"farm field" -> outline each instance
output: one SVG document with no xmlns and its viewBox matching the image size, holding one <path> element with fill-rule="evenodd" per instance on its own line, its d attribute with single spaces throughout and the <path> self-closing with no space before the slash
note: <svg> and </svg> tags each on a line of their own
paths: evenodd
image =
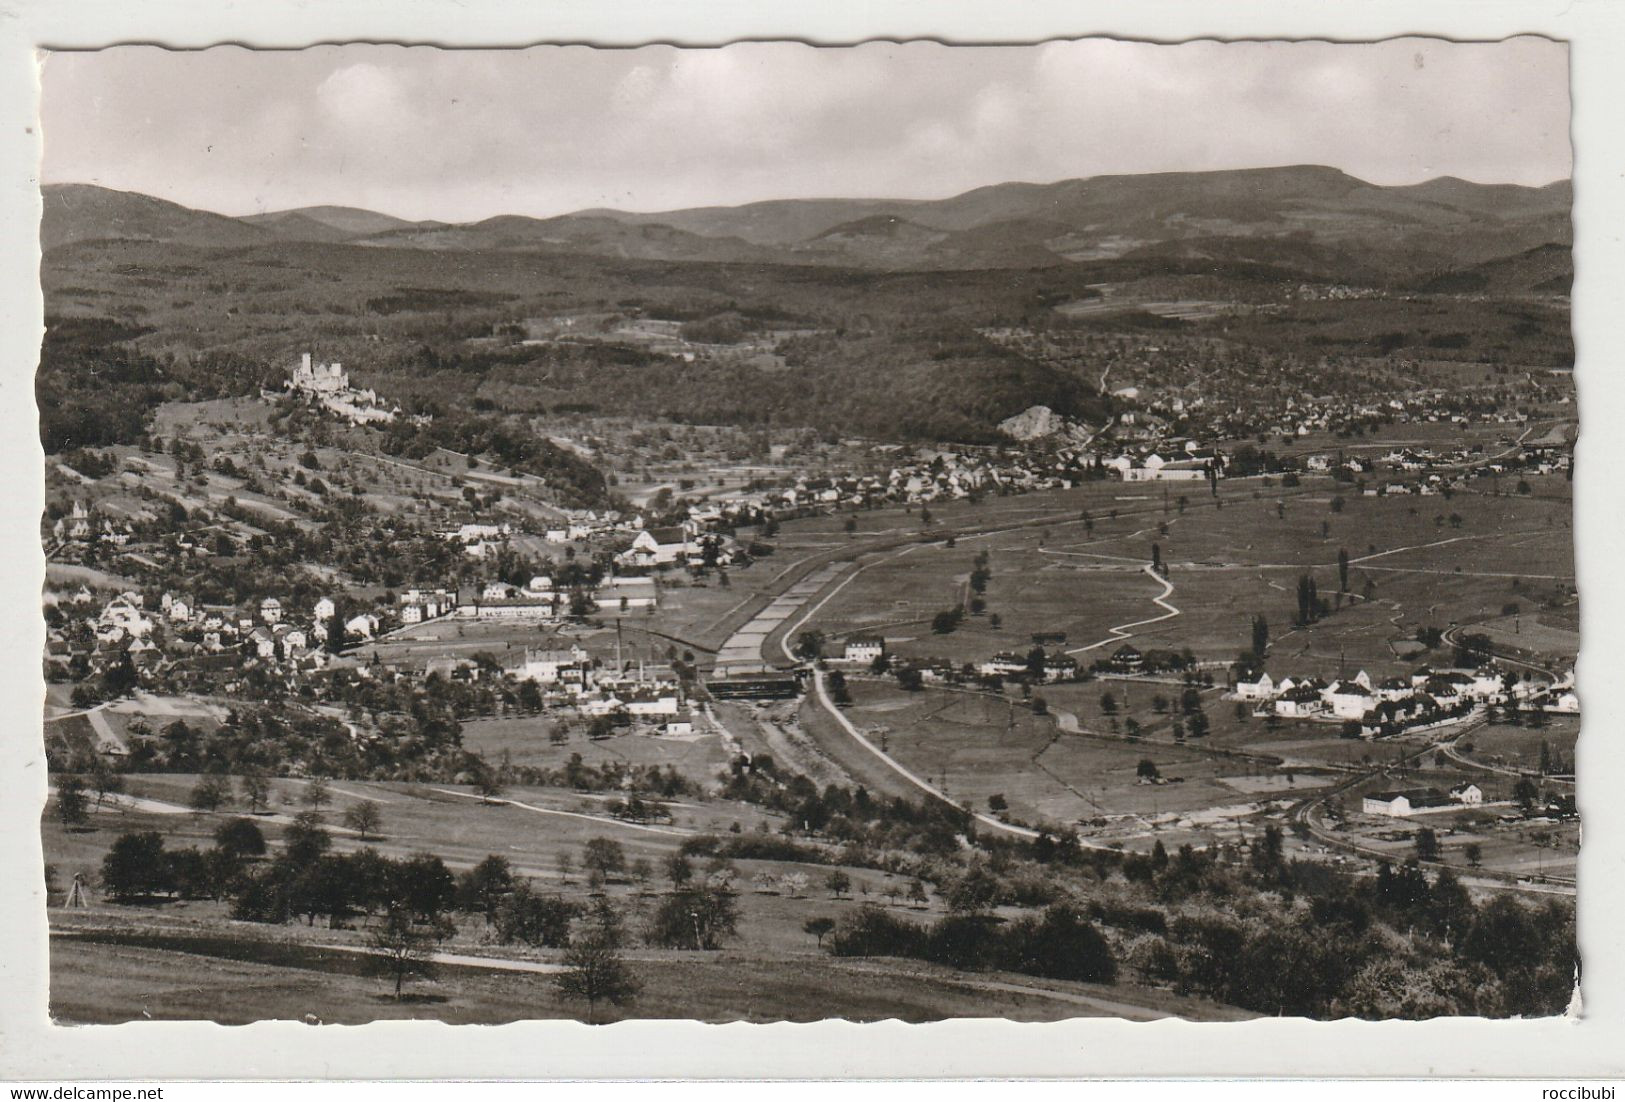
<svg viewBox="0 0 1625 1102">
<path fill-rule="evenodd" d="M 584 1017 L 585 1005 L 563 999 L 547 975 L 442 965 L 436 980 L 411 984 L 407 999 L 396 1003 L 385 980 L 364 975 L 358 958 L 350 954 L 292 949 L 268 954 L 261 946 L 206 943 L 211 952 L 185 951 L 186 939 L 159 937 L 155 944 L 125 944 L 59 935 L 52 944 L 52 1017 L 64 1024 L 116 1023 L 146 1017 L 241 1024 L 261 1020 L 298 1020 L 313 1013 L 325 1024 L 360 1024 L 376 1020 L 423 1018 L 455 1024 Z M 644 990 L 626 1008 L 600 1007 L 600 1022 L 632 1018 L 689 1018 L 706 1021 L 931 1021 L 955 1017 L 998 1017 L 1025 1022 L 1101 1016 L 1243 1020 L 1253 1015 L 1221 1004 L 1136 984 L 1103 985 L 1043 980 L 1006 973 L 965 974 L 923 963 L 877 960 L 838 960 L 813 952 L 810 938 L 804 947 L 762 955 L 734 951 L 634 956 L 631 963 Z M 217 995 L 223 985 L 237 995 L 225 1008 Z"/>
<path fill-rule="evenodd" d="M 1567 504 L 1518 495 L 1457 494 L 1447 502 L 1441 497 L 1361 497 L 1331 481 L 1305 485 L 1294 494 L 1222 482 L 1219 509 L 1202 486 L 1186 492 L 1187 506 L 1140 501 L 1133 516 L 1100 511 L 1100 489 L 1073 491 L 1079 513 L 1043 528 L 957 539 L 952 549 L 939 544 L 867 569 L 821 609 L 811 625 L 833 635 L 871 631 L 895 640 L 900 654 L 966 661 L 1002 649 L 1025 651 L 1035 632 L 1066 632 L 1065 648 L 1086 663 L 1115 649 L 1111 627 L 1164 614 L 1151 599 L 1161 590 L 1143 571 L 1157 545 L 1175 591 L 1167 598 L 1180 614 L 1129 630 L 1138 647 L 1190 648 L 1201 659 L 1228 660 L 1249 644 L 1251 618 L 1262 613 L 1271 625 L 1272 662 L 1327 672 L 1340 661 L 1380 677 L 1414 669 L 1403 644 L 1418 628 L 1498 618 L 1509 602 L 1534 610 L 1542 601 L 1561 607 L 1573 598 Z M 975 555 L 985 549 L 990 557 L 986 615 L 971 617 L 951 635 L 935 636 L 923 620 L 962 599 Z M 1295 583 L 1307 571 L 1341 609 L 1313 626 L 1295 629 Z M 1350 554 L 1349 595 L 1337 597 L 1339 550 Z M 1077 516 L 1089 507 L 1093 532 Z"/>
<path fill-rule="evenodd" d="M 1580 723 L 1577 717 L 1550 716 L 1543 727 L 1513 726 L 1502 723 L 1490 724 L 1475 730 L 1468 739 L 1472 748 L 1458 747 L 1465 757 L 1489 765 L 1517 770 L 1536 770 L 1540 763 L 1540 746 L 1545 742 L 1552 752 L 1568 762 L 1574 762 L 1580 742 Z"/>
</svg>

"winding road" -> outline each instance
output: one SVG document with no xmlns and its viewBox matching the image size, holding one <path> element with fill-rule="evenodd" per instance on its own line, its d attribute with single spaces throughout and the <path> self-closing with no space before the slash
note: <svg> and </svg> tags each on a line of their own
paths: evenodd
<svg viewBox="0 0 1625 1102">
<path fill-rule="evenodd" d="M 1151 565 L 1147 564 L 1141 570 L 1164 587 L 1162 593 L 1152 598 L 1153 603 L 1168 611 L 1161 615 L 1118 625 L 1107 629 L 1111 634 L 1097 642 L 1081 647 L 1068 650 L 1068 655 L 1077 655 L 1130 637 L 1136 633 L 1126 629 L 1141 627 L 1167 620 L 1181 615 L 1181 610 L 1169 603 L 1166 598 L 1174 592 L 1174 587 L 1169 580 L 1156 572 Z"/>
</svg>

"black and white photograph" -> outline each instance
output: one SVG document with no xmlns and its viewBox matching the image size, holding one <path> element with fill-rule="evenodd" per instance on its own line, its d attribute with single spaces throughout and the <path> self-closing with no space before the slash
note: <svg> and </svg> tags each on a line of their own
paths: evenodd
<svg viewBox="0 0 1625 1102">
<path fill-rule="evenodd" d="M 51 1020 L 63 1027 L 141 1022 L 821 1022 L 1547 1019 L 1581 1014 L 1576 764 L 1592 683 L 1581 684 L 1574 494 L 1576 440 L 1570 45 L 1528 33 L 1499 39 L 1149 41 L 1091 36 L 1002 46 L 903 41 L 469 49 L 354 43 L 290 50 L 126 44 L 39 54 L 42 340 L 33 384 L 44 477 L 41 695 L 39 766 L 49 778 L 39 826 Z"/>
</svg>

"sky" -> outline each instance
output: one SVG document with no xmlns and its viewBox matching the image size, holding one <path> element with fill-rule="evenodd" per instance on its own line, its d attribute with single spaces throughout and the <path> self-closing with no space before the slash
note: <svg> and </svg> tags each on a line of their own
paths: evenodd
<svg viewBox="0 0 1625 1102">
<path fill-rule="evenodd" d="M 1486 183 L 1544 184 L 1570 175 L 1568 51 L 1562 43 L 1527 36 L 1494 44 L 1411 38 L 1364 45 L 1308 42 L 1150 44 L 1091 38 L 1025 47 L 955 47 L 926 42 L 823 48 L 791 43 L 745 43 L 715 49 L 550 47 L 478 51 L 363 44 L 262 52 L 233 46 L 186 52 L 137 45 L 47 56 L 42 71 L 43 182 L 93 182 L 235 215 L 321 204 L 357 206 L 408 218 L 468 221 L 504 213 L 546 216 L 599 206 L 645 211 L 818 196 L 938 198 L 1009 179 L 1041 182 L 1095 175 L 1324 163 L 1377 184 L 1406 184 L 1449 175 Z"/>
</svg>

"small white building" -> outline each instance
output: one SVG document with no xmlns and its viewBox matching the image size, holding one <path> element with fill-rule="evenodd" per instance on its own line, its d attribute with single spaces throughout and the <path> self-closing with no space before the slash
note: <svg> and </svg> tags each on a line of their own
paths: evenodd
<svg viewBox="0 0 1625 1102">
<path fill-rule="evenodd" d="M 885 654 L 884 640 L 877 636 L 859 635 L 850 637 L 845 642 L 842 658 L 844 662 L 856 664 L 869 665 Z"/>
<path fill-rule="evenodd" d="M 1274 695 L 1275 689 L 1274 681 L 1267 672 L 1261 672 L 1256 680 L 1238 680 L 1234 687 L 1234 693 L 1239 699 L 1256 701 L 1269 699 Z"/>
</svg>

